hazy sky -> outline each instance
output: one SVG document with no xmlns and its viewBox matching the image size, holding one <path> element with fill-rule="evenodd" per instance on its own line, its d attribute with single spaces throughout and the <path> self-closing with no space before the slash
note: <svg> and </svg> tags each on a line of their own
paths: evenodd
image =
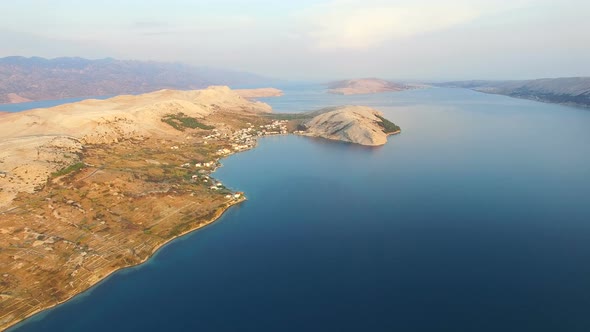
<svg viewBox="0 0 590 332">
<path fill-rule="evenodd" d="M 69 0 L 20 0 L 1 2 L 0 41 L 0 56 L 18 55 L 51 57 L 66 56 L 174 61 L 204 66 L 244 70 L 279 78 L 316 80 L 372 76 L 397 79 L 511 79 L 568 76 L 590 76 L 590 1 L 582 0 L 460 0 L 450 1 L 428 0 L 334 0 L 320 1 L 298 0 L 217 0 L 213 1 L 185 0 L 113 0 L 90 1 Z"/>
</svg>

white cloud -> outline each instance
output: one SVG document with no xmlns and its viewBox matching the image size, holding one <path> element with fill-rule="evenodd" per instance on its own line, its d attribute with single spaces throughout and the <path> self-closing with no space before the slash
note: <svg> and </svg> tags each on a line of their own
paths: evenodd
<svg viewBox="0 0 590 332">
<path fill-rule="evenodd" d="M 320 49 L 365 49 L 390 40 L 410 37 L 420 34 L 447 28 L 474 20 L 483 14 L 514 7 L 528 1 L 524 0 L 504 1 L 483 1 L 479 0 L 465 1 L 419 1 L 408 6 L 408 2 L 372 0 L 359 1 L 347 0 L 334 0 L 328 3 L 310 7 L 299 16 L 305 24 L 309 36 L 313 42 L 313 46 Z"/>
</svg>

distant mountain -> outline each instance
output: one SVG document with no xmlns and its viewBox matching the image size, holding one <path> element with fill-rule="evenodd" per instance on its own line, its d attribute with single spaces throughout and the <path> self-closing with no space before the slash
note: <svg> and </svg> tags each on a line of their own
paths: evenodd
<svg viewBox="0 0 590 332">
<path fill-rule="evenodd" d="M 339 81 L 328 84 L 329 93 L 346 95 L 357 94 L 369 94 L 385 92 L 400 91 L 411 89 L 416 87 L 410 85 L 397 83 L 375 78 L 364 78 L 362 79 L 355 79 Z"/>
<path fill-rule="evenodd" d="M 166 88 L 173 89 L 196 89 L 206 87 L 210 85 L 251 86 L 260 86 L 272 84 L 279 81 L 245 72 L 197 67 L 183 64 L 146 61 L 120 60 L 109 58 L 95 60 L 73 57 L 66 57 L 51 59 L 36 57 L 29 58 L 14 56 L 0 59 L 0 103 L 16 103 L 34 100 L 44 100 L 124 94 L 142 93 Z"/>
<path fill-rule="evenodd" d="M 570 78 L 551 78 L 531 80 L 511 81 L 487 81 L 483 80 L 473 81 L 468 81 L 448 82 L 437 84 L 437 86 L 466 88 L 486 93 L 499 94 L 519 98 L 535 100 L 544 102 L 555 103 L 586 107 L 590 107 L 590 77 L 572 77 Z"/>
</svg>

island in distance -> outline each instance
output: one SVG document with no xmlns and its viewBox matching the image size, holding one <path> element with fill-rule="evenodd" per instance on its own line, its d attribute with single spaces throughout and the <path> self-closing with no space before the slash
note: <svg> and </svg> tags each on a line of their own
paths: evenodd
<svg viewBox="0 0 590 332">
<path fill-rule="evenodd" d="M 350 95 L 357 94 L 370 94 L 388 92 L 394 92 L 408 90 L 423 87 L 424 85 L 398 83 L 376 78 L 363 78 L 359 79 L 345 80 L 329 83 L 327 92 L 334 94 Z"/>
<path fill-rule="evenodd" d="M 50 108 L 3 114 L 0 123 L 0 246 L 19 250 L 0 250 L 0 266 L 6 267 L 0 287 L 0 331 L 35 313 L 63 302 L 89 288 L 116 270 L 143 262 L 165 243 L 176 237 L 214 222 L 227 208 L 243 201 L 246 196 L 215 179 L 213 173 L 225 156 L 256 147 L 258 137 L 291 133 L 374 146 L 386 143 L 386 135 L 399 132 L 399 128 L 376 110 L 360 106 L 347 106 L 295 114 L 273 113 L 269 105 L 245 97 L 278 94 L 279 90 L 235 90 L 222 86 L 192 91 L 162 90 L 141 95 L 125 95 L 103 100 L 92 99 Z"/>
</svg>

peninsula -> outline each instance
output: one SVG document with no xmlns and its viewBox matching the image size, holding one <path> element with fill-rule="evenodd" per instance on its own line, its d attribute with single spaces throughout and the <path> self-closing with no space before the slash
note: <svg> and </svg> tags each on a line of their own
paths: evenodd
<svg viewBox="0 0 590 332">
<path fill-rule="evenodd" d="M 378 146 L 387 143 L 387 136 L 400 133 L 402 129 L 385 118 L 381 112 L 365 106 L 340 106 L 338 107 L 331 107 L 308 113 L 309 118 L 299 123 L 298 130 L 294 133 L 306 136 L 323 138 L 333 140 L 359 144 L 369 146 Z"/>
<path fill-rule="evenodd" d="M 269 105 L 245 98 L 270 94 L 268 90 L 241 90 L 236 92 L 223 85 L 195 91 L 162 90 L 137 96 L 127 95 L 104 100 L 87 100 L 46 109 L 38 109 L 3 115 L 0 121 L 0 280 L 0 329 L 4 329 L 38 312 L 61 303 L 86 290 L 115 271 L 144 262 L 161 246 L 172 239 L 213 222 L 229 207 L 246 199 L 243 193 L 233 190 L 212 176 L 223 157 L 255 147 L 258 137 L 294 133 L 368 145 L 385 144 L 385 135 L 399 132 L 399 128 L 388 121 L 377 111 L 360 106 L 334 108 L 300 114 L 275 114 Z"/>
<path fill-rule="evenodd" d="M 517 98 L 527 99 L 544 102 L 562 104 L 581 107 L 590 107 L 590 77 L 566 77 L 562 78 L 550 78 L 530 80 L 498 81 L 472 80 L 474 81 L 462 81 L 439 83 L 438 86 L 447 87 L 472 89 L 479 92 L 504 95 Z"/>
</svg>

